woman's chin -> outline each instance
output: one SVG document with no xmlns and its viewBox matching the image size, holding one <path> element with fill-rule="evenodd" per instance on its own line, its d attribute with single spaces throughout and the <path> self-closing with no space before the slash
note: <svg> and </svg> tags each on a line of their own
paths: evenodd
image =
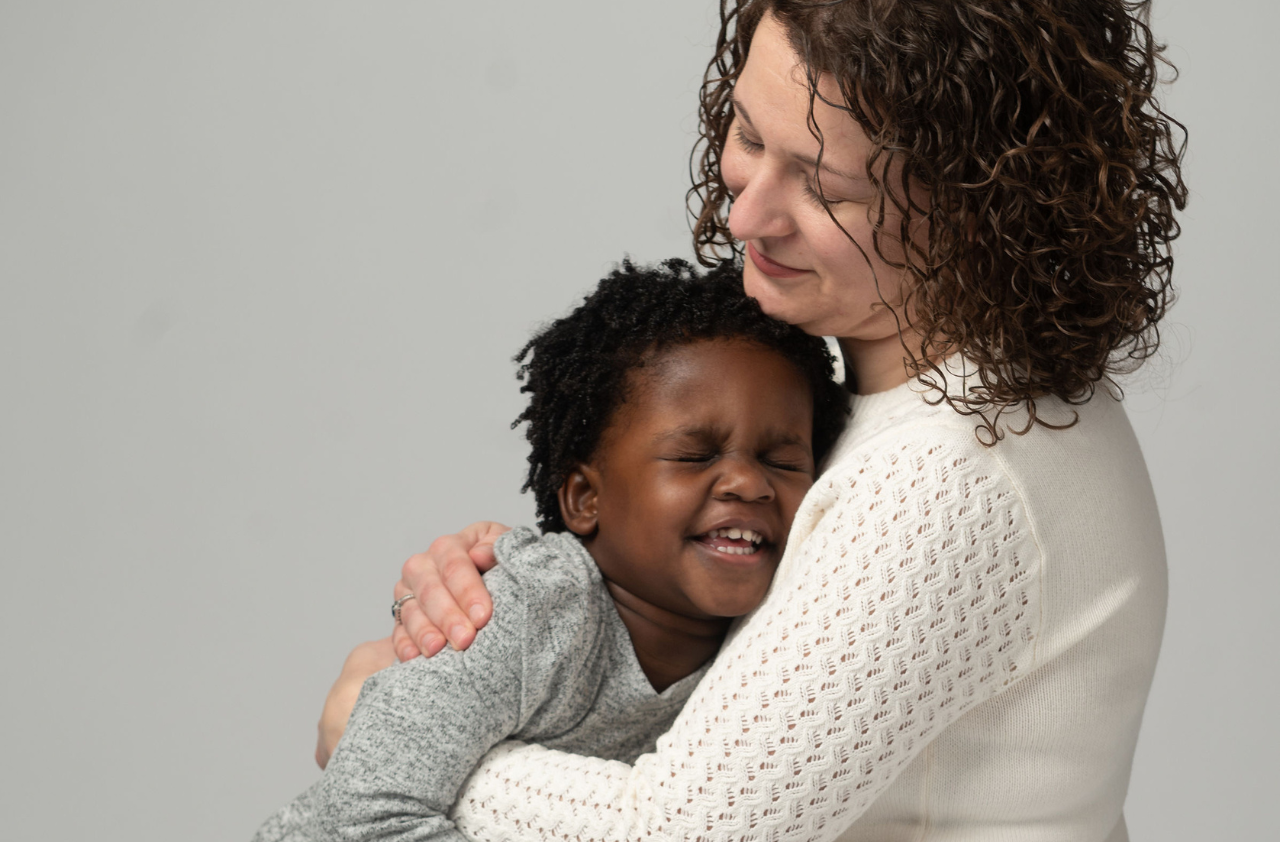
<svg viewBox="0 0 1280 842">
<path fill-rule="evenodd" d="M 756 300 L 763 312 L 770 317 L 795 326 L 812 335 L 824 335 L 812 329 L 812 321 L 795 307 L 795 302 L 788 296 L 770 287 L 767 283 L 754 287 L 748 283 L 744 283 L 744 290 L 747 296 Z"/>
<path fill-rule="evenodd" d="M 780 291 L 775 284 L 749 262 L 744 266 L 743 275 L 743 285 L 745 294 L 749 297 L 755 299 L 766 314 L 773 318 L 793 323 L 787 316 L 787 296 Z"/>
</svg>

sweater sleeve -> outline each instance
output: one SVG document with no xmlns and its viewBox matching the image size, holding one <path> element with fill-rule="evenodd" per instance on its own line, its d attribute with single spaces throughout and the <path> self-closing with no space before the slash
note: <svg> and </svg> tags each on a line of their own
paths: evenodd
<svg viewBox="0 0 1280 842">
<path fill-rule="evenodd" d="M 687 839 L 814 840 L 834 838 L 856 819 L 933 737 L 973 706 L 996 695 L 1033 666 L 1039 623 L 1040 553 L 1020 497 L 991 454 L 979 445 L 919 428 L 895 431 L 846 456 L 816 483 L 796 517 L 790 545 L 767 598 L 727 643 L 672 728 L 634 767 L 515 743 L 502 744 L 482 761 L 461 792 L 452 816 L 471 839 Z"/>
<path fill-rule="evenodd" d="M 311 791 L 310 835 L 319 840 L 462 840 L 446 815 L 464 779 L 485 752 L 518 729 L 522 700 L 521 601 L 498 597 L 511 620 L 484 630 L 466 652 L 446 651 L 431 659 L 418 658 L 386 669 L 366 681 L 343 736 L 320 781 Z"/>
</svg>

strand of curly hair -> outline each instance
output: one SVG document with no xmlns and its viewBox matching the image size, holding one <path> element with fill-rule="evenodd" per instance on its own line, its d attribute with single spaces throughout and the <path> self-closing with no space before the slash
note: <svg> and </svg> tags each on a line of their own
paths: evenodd
<svg viewBox="0 0 1280 842">
<path fill-rule="evenodd" d="M 701 93 L 701 135 L 691 160 L 689 204 L 700 263 L 741 259 L 741 245 L 730 235 L 726 214 L 732 198 L 720 175 L 720 161 L 733 119 L 732 91 L 756 27 L 767 12 L 783 24 L 808 73 L 811 93 L 810 127 L 822 151 L 823 137 L 811 115 L 819 74 L 831 75 L 843 100 L 831 103 L 862 125 L 872 144 L 866 167 L 876 195 L 867 211 L 874 230 L 870 250 L 909 279 L 907 298 L 891 309 L 919 346 L 904 345 L 904 366 L 960 413 L 980 416 L 979 437 L 991 445 L 1002 437 L 1001 415 L 1023 406 L 1027 412 L 1023 433 L 1034 425 L 1055 426 L 1038 415 L 1036 399 L 1051 396 L 1079 405 L 1154 354 L 1159 346 L 1158 324 L 1173 300 L 1171 243 L 1181 232 L 1174 213 L 1187 203 L 1181 167 L 1186 145 L 1186 128 L 1162 110 L 1156 96 L 1162 66 L 1172 69 L 1149 29 L 1150 0 L 833 0 L 721 0 L 721 29 Z M 979 384 L 962 395 L 948 392 L 940 359 L 958 352 L 977 365 Z M 908 235 L 927 221 L 927 243 Z"/>
</svg>

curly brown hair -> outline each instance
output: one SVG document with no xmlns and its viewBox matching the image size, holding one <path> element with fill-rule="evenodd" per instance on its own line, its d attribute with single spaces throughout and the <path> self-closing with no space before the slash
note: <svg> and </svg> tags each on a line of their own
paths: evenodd
<svg viewBox="0 0 1280 842">
<path fill-rule="evenodd" d="M 1174 215 L 1188 199 L 1181 173 L 1187 130 L 1161 109 L 1155 95 L 1162 65 L 1176 75 L 1149 29 L 1150 0 L 721 0 L 721 31 L 701 91 L 701 137 L 692 159 L 694 182 L 689 197 L 699 261 L 741 260 L 741 247 L 728 232 L 727 211 L 732 197 L 719 171 L 734 112 L 731 96 L 755 29 L 766 12 L 782 23 L 809 76 L 811 129 L 822 147 L 823 139 L 811 114 L 820 73 L 831 75 L 844 101 L 829 103 L 855 118 L 872 142 L 866 166 L 876 193 L 868 211 L 876 255 L 910 277 L 908 298 L 892 310 L 921 340 L 917 349 L 902 341 L 908 374 L 920 377 L 959 413 L 980 416 L 979 435 L 987 444 L 1000 440 L 1000 415 L 1024 405 L 1029 413 L 1021 434 L 1036 424 L 1055 426 L 1037 415 L 1036 399 L 1052 395 L 1077 406 L 1155 353 L 1159 342 L 1158 323 L 1173 300 L 1171 242 L 1181 233 Z M 979 385 L 963 395 L 948 394 L 939 359 L 958 351 L 979 366 Z M 920 219 L 928 220 L 927 244 L 907 233 Z"/>
</svg>

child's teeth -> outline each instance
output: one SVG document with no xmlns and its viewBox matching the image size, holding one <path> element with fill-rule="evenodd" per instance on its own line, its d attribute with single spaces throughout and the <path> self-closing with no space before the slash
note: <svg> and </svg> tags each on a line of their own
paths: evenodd
<svg viewBox="0 0 1280 842">
<path fill-rule="evenodd" d="M 763 542 L 763 536 L 749 529 L 743 529 L 735 527 L 716 529 L 710 533 L 712 537 L 721 537 L 735 540 L 740 539 L 745 539 L 757 544 Z"/>
</svg>

